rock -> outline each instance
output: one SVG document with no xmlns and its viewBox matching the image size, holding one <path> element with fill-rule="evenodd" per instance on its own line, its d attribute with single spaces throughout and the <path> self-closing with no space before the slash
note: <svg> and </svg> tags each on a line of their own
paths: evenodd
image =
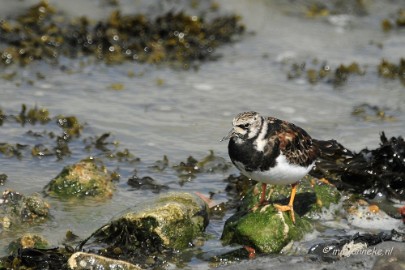
<svg viewBox="0 0 405 270">
<path fill-rule="evenodd" d="M 16 240 L 11 242 L 8 247 L 8 251 L 11 253 L 16 253 L 18 249 L 26 249 L 28 248 L 43 249 L 48 247 L 48 241 L 44 238 L 42 236 L 35 234 L 27 233 L 22 236 Z"/>
<path fill-rule="evenodd" d="M 169 193 L 147 202 L 143 205 L 130 210 L 99 229 L 79 246 L 85 248 L 88 242 L 93 251 L 96 244 L 104 254 L 108 254 L 114 257 L 117 250 L 120 250 L 120 258 L 147 264 L 147 256 L 152 253 L 154 257 L 161 255 L 163 250 L 181 250 L 192 246 L 195 239 L 201 235 L 208 223 L 208 208 L 205 202 L 194 194 L 176 192 L 178 193 Z"/>
<path fill-rule="evenodd" d="M 332 203 L 337 204 L 340 198 L 340 193 L 331 185 L 317 180 L 313 178 L 305 178 L 298 187 L 297 194 L 294 203 L 295 217 L 296 221 L 295 225 L 291 222 L 290 212 L 279 212 L 274 207 L 272 203 L 287 204 L 291 189 L 289 186 L 275 186 L 268 188 L 268 196 L 271 192 L 270 198 L 268 198 L 269 204 L 263 207 L 257 207 L 261 189 L 261 184 L 259 183 L 248 191 L 240 207 L 236 213 L 226 221 L 221 238 L 224 244 L 230 244 L 235 243 L 254 248 L 256 252 L 265 253 L 279 253 L 291 240 L 299 240 L 308 232 L 312 230 L 312 228 L 309 217 L 314 217 L 322 210 L 329 207 Z"/>
<path fill-rule="evenodd" d="M 118 270 L 122 269 L 129 270 L 138 270 L 143 269 L 138 266 L 124 261 L 112 259 L 105 257 L 89 253 L 81 252 L 75 252 L 68 260 L 68 268 L 74 270 L 96 269 L 113 270 Z"/>
<path fill-rule="evenodd" d="M 102 200 L 111 197 L 114 190 L 114 186 L 112 182 L 113 177 L 112 174 L 108 173 L 107 169 L 101 164 L 97 165 L 96 161 L 92 159 L 85 159 L 75 164 L 66 166 L 55 178 L 51 180 L 45 188 L 45 192 L 50 195 L 62 199 L 91 197 Z"/>
<path fill-rule="evenodd" d="M 337 205 L 341 198 L 341 194 L 336 187 L 328 183 L 326 179 L 319 180 L 315 178 L 311 178 L 308 182 L 303 181 L 302 185 L 303 191 L 305 191 L 308 196 L 312 192 L 315 196 L 316 202 L 311 204 L 311 201 L 307 199 L 302 200 L 304 205 L 306 204 L 309 210 L 306 214 L 305 211 L 297 212 L 303 214 L 311 219 L 317 219 L 325 210 L 330 209 L 331 205 Z M 297 211 L 299 211 L 301 207 L 297 207 Z M 299 194 L 297 194 L 297 198 L 299 199 Z M 302 209 L 306 207 L 301 206 Z"/>
<path fill-rule="evenodd" d="M 384 242 L 375 246 L 377 251 L 381 249 L 381 256 L 376 256 L 376 262 L 374 263 L 373 270 L 391 269 L 396 270 L 405 270 L 405 243 L 389 242 Z"/>
<path fill-rule="evenodd" d="M 257 252 L 266 253 L 277 253 L 292 240 L 298 240 L 302 238 L 305 233 L 311 230 L 311 226 L 309 221 L 296 215 L 296 224 L 293 225 L 289 215 L 278 211 L 272 206 L 272 205 L 268 205 L 255 211 L 249 212 L 238 213 L 227 220 L 221 238 L 224 244 L 236 243 L 254 248 Z"/>
<path fill-rule="evenodd" d="M 26 223 L 40 222 L 46 220 L 49 216 L 49 204 L 42 199 L 38 194 L 34 194 L 29 196 L 25 196 L 17 192 L 10 190 L 4 191 L 0 200 L 0 224 L 4 229 L 8 229 L 17 227 L 25 224 Z"/>
</svg>

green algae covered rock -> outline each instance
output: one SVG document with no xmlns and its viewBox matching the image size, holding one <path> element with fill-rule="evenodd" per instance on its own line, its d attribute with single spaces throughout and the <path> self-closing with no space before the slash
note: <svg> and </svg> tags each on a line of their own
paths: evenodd
<svg viewBox="0 0 405 270">
<path fill-rule="evenodd" d="M 116 250 L 117 248 L 136 254 L 140 251 L 144 254 L 148 254 L 166 249 L 174 249 L 178 250 L 190 247 L 195 239 L 201 235 L 208 223 L 208 208 L 205 202 L 193 193 L 176 193 L 169 193 L 161 196 L 140 206 L 135 207 L 111 222 L 98 229 L 93 235 L 83 242 L 81 246 L 84 246 L 92 237 L 101 246 L 106 250 Z"/>
<path fill-rule="evenodd" d="M 111 197 L 114 189 L 114 186 L 112 181 L 113 177 L 112 176 L 103 165 L 97 164 L 95 160 L 91 159 L 86 159 L 75 164 L 66 166 L 55 178 L 51 180 L 45 188 L 45 192 L 49 195 L 63 199 L 76 198 L 92 197 L 96 199 L 103 199 Z"/>
<path fill-rule="evenodd" d="M 280 252 L 282 248 L 292 240 L 298 240 L 302 238 L 306 232 L 311 231 L 311 224 L 306 218 L 302 218 L 296 215 L 296 221 L 295 226 L 292 222 L 288 213 L 284 212 L 284 213 L 277 211 L 272 205 L 268 205 L 263 208 L 248 212 L 238 213 L 227 220 L 221 239 L 225 244 L 236 243 L 252 247 L 258 252 L 265 253 L 275 253 Z"/>
<path fill-rule="evenodd" d="M 332 203 L 333 204 L 338 204 L 341 198 L 341 194 L 337 189 L 336 187 L 330 184 L 325 183 L 317 181 L 313 181 L 313 185 L 312 186 L 313 190 L 315 193 L 317 200 L 316 204 L 313 204 L 310 212 L 314 212 L 312 211 L 318 212 L 322 211 L 324 209 L 329 209 Z"/>
<path fill-rule="evenodd" d="M 47 248 L 49 244 L 47 240 L 41 236 L 36 234 L 26 233 L 19 238 L 11 242 L 8 247 L 8 251 L 11 253 L 17 253 L 18 249 L 30 248 L 41 249 Z"/>
<path fill-rule="evenodd" d="M 272 203 L 287 204 L 291 190 L 290 186 L 268 186 L 267 193 L 269 204 L 257 207 L 261 191 L 261 184 L 259 183 L 248 190 L 237 212 L 226 221 L 221 239 L 225 245 L 235 243 L 254 248 L 257 252 L 264 253 L 278 253 L 292 240 L 296 241 L 302 239 L 304 235 L 312 230 L 312 226 L 309 217 L 314 216 L 332 204 L 337 204 L 340 198 L 340 194 L 334 186 L 320 181 L 314 178 L 307 178 L 304 179 L 298 187 L 294 205 L 296 223 L 293 225 L 289 212 L 279 212 Z"/>
</svg>

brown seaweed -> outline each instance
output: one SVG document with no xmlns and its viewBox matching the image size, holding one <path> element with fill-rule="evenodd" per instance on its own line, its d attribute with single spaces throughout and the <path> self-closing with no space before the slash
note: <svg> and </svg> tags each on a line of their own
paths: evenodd
<svg viewBox="0 0 405 270">
<path fill-rule="evenodd" d="M 214 54 L 216 48 L 226 43 L 232 42 L 235 35 L 241 35 L 245 29 L 237 15 L 229 15 L 219 16 L 209 21 L 202 16 L 193 16 L 180 12 L 168 12 L 152 18 L 144 14 L 123 15 L 117 10 L 112 12 L 107 19 L 94 22 L 86 17 L 75 18 L 71 20 L 46 1 L 42 1 L 38 4 L 33 6 L 16 18 L 0 21 L 0 41 L 5 44 L 5 48 L 0 51 L 0 62 L 4 65 L 15 63 L 26 65 L 38 60 L 42 60 L 52 63 L 56 63 L 61 55 L 73 58 L 80 57 L 84 55 L 113 64 L 121 63 L 125 61 L 137 61 L 143 63 L 179 63 L 176 65 L 188 68 L 192 62 L 216 59 L 219 56 Z"/>
</svg>

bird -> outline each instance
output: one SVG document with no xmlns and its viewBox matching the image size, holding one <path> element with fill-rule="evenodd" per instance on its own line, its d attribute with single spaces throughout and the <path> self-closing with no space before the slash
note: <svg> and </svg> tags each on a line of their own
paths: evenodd
<svg viewBox="0 0 405 270">
<path fill-rule="evenodd" d="M 307 175 L 314 165 L 321 152 L 320 145 L 325 145 L 314 139 L 303 129 L 292 123 L 272 117 L 265 117 L 253 111 L 239 113 L 235 116 L 232 122 L 233 127 L 228 134 L 221 141 L 229 140 L 228 147 L 228 153 L 232 162 L 241 173 L 249 178 L 262 183 L 262 190 L 259 202 L 259 206 L 266 204 L 266 192 L 267 184 L 276 185 L 291 185 L 291 195 L 288 205 L 273 204 L 275 208 L 280 211 L 289 211 L 293 223 L 295 224 L 295 218 L 293 206 L 298 183 L 303 177 Z"/>
</svg>

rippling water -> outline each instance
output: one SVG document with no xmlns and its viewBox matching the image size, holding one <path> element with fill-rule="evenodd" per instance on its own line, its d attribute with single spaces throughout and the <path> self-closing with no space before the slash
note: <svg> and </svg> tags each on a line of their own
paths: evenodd
<svg viewBox="0 0 405 270">
<path fill-rule="evenodd" d="M 385 80 L 378 77 L 376 67 L 383 57 L 397 64 L 404 55 L 405 36 L 400 32 L 384 33 L 380 27 L 380 20 L 394 15 L 400 4 L 373 2 L 368 8 L 369 14 L 364 16 L 352 15 L 307 19 L 299 12 L 303 7 L 278 1 L 220 0 L 221 9 L 240 14 L 248 32 L 239 42 L 221 48 L 216 52 L 223 56 L 217 61 L 205 63 L 196 71 L 181 71 L 168 68 L 128 63 L 117 66 L 108 66 L 101 64 L 80 65 L 80 60 L 63 60 L 74 72 L 70 74 L 42 63 L 37 63 L 24 68 L 17 68 L 22 83 L 16 86 L 16 81 L 1 81 L 0 94 L 0 106 L 4 111 L 18 113 L 22 103 L 48 108 L 52 114 L 74 115 L 89 125 L 85 127 L 89 133 L 98 134 L 109 131 L 126 148 L 141 158 L 141 162 L 126 170 L 111 201 L 102 204 L 81 206 L 69 205 L 50 199 L 53 220 L 31 229 L 40 233 L 56 245 L 62 241 L 66 230 L 72 230 L 83 238 L 119 212 L 154 194 L 147 191 L 132 191 L 125 183 L 132 169 L 136 169 L 140 175 L 150 175 L 162 183 L 179 190 L 220 193 L 214 198 L 218 201 L 226 200 L 224 179 L 230 173 L 236 173 L 235 169 L 223 174 L 202 174 L 188 183 L 179 186 L 176 173 L 151 174 L 147 167 L 167 154 L 172 164 L 183 161 L 190 155 L 201 159 L 211 148 L 218 155 L 227 159 L 227 144 L 218 142 L 230 130 L 232 117 L 240 111 L 253 110 L 294 122 L 308 131 L 314 138 L 325 139 L 334 138 L 350 149 L 359 150 L 365 147 L 374 148 L 378 145 L 380 131 L 385 131 L 388 136 L 404 135 L 405 119 L 405 87 L 397 80 Z M 0 157 L 0 172 L 8 175 L 8 181 L 0 190 L 13 189 L 25 194 L 40 192 L 45 184 L 67 164 L 77 161 L 78 156 L 73 156 L 61 162 L 32 159 L 17 160 Z M 302 79 L 288 80 L 286 75 L 291 63 L 313 60 L 328 61 L 332 67 L 357 61 L 367 72 L 364 76 L 351 76 L 346 84 L 338 88 L 324 81 L 313 85 Z M 363 102 L 386 108 L 397 120 L 365 122 L 352 116 L 353 107 Z M 74 2 L 66 1 L 58 5 L 75 16 L 88 12 L 96 18 L 109 13 L 94 1 L 78 8 Z M 0 128 L 0 141 L 17 142 L 15 135 L 22 133 L 4 126 Z M 224 221 L 213 221 L 207 231 L 219 239 Z M 221 248 L 217 240 L 209 240 L 204 248 L 208 251 Z M 26 83 L 27 78 L 34 78 L 37 72 L 44 74 L 46 79 L 36 81 L 33 85 Z M 122 83 L 125 90 L 115 91 L 107 88 L 113 83 Z M 11 239 L 6 239 L 0 243 L 0 256 L 5 254 L 3 248 Z M 149 10 L 142 1 L 135 1 L 135 6 Z M 9 1 L 0 1 L 0 7 L 8 7 Z M 138 75 L 133 78 L 128 77 L 129 70 Z M 193 264 L 199 264 L 199 259 L 193 259 Z M 11 11 L 3 9 L 2 16 Z"/>
</svg>

